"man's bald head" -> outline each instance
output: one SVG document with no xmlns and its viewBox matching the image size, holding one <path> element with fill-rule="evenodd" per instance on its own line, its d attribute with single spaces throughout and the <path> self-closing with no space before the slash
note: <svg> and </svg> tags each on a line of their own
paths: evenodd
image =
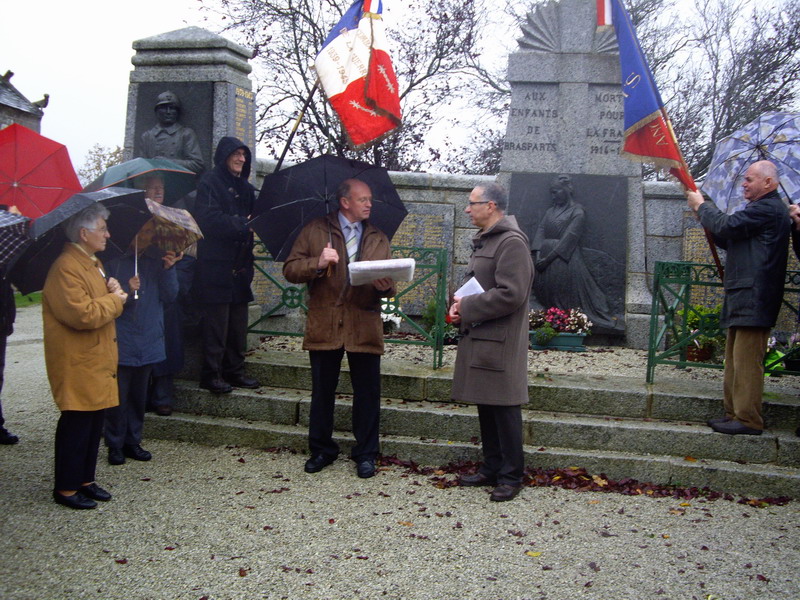
<svg viewBox="0 0 800 600">
<path fill-rule="evenodd" d="M 754 163 L 748 167 L 744 177 L 744 181 L 742 185 L 744 190 L 744 197 L 751 202 L 757 200 L 778 188 L 779 180 L 777 167 L 771 162 L 766 160 L 762 160 Z"/>
</svg>

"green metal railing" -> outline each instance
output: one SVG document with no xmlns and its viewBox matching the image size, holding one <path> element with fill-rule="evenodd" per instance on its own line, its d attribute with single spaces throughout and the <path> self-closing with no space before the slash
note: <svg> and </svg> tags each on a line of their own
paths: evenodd
<svg viewBox="0 0 800 600">
<path fill-rule="evenodd" d="M 715 304 L 722 301 L 722 283 L 715 265 L 686 262 L 659 262 L 655 266 L 653 295 L 651 313 L 646 381 L 651 384 L 654 379 L 655 367 L 661 363 L 681 367 L 686 366 L 721 369 L 724 365 L 716 363 L 687 361 L 687 348 L 701 338 L 725 337 L 725 332 L 720 328 L 719 315 L 699 311 L 697 306 Z M 797 301 L 791 303 L 791 295 L 800 292 L 800 271 L 788 271 L 786 277 L 783 304 L 790 311 L 792 321 L 796 324 L 798 309 Z M 765 362 L 765 371 L 770 372 L 786 359 L 800 353 L 796 348 L 783 356 Z M 696 326 L 689 328 L 689 320 L 696 320 Z M 796 374 L 800 372 L 784 370 L 788 373 Z"/>
<path fill-rule="evenodd" d="M 395 246 L 391 248 L 393 258 L 415 258 L 415 273 L 412 281 L 398 284 L 397 295 L 382 302 L 382 312 L 386 315 L 393 315 L 401 318 L 406 330 L 418 335 L 417 339 L 394 337 L 389 333 L 384 342 L 390 343 L 429 346 L 433 351 L 433 369 L 442 367 L 447 293 L 446 281 L 447 269 L 447 252 L 442 248 L 403 247 Z M 263 335 L 303 336 L 302 332 L 263 327 L 273 316 L 284 315 L 291 311 L 301 311 L 304 315 L 308 309 L 305 303 L 305 285 L 297 286 L 288 283 L 280 274 L 275 263 L 263 244 L 256 243 L 255 267 L 264 277 L 267 291 L 263 293 L 270 305 L 262 307 L 262 315 L 248 326 L 248 332 Z M 431 299 L 435 299 L 435 322 L 429 333 L 412 319 L 402 307 L 407 306 L 423 309 Z M 257 297 L 263 295 L 256 290 Z"/>
</svg>

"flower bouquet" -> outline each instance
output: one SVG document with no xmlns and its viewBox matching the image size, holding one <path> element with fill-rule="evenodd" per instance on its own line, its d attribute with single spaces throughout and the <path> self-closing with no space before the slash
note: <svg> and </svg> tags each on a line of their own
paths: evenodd
<svg viewBox="0 0 800 600">
<path fill-rule="evenodd" d="M 582 337 L 590 334 L 592 323 L 586 314 L 577 308 L 565 310 L 554 307 L 546 309 L 531 311 L 529 315 L 529 326 L 531 333 L 531 342 L 536 346 L 546 346 L 560 334 L 571 334 Z M 578 349 L 585 349 L 581 345 Z"/>
</svg>

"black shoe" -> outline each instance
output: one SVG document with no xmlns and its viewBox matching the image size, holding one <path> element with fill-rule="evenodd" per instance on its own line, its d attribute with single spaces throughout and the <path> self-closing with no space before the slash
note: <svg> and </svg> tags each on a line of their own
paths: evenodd
<svg viewBox="0 0 800 600">
<path fill-rule="evenodd" d="M 172 413 L 172 408 L 168 405 L 160 405 L 155 407 L 154 411 L 157 415 L 162 416 L 170 416 Z"/>
<path fill-rule="evenodd" d="M 796 433 L 796 436 L 800 437 L 800 427 L 798 427 L 795 433 Z"/>
<path fill-rule="evenodd" d="M 762 435 L 763 431 L 758 429 L 751 428 L 744 425 L 735 419 L 731 419 L 730 421 L 715 424 L 711 426 L 714 431 L 721 433 L 732 435 Z"/>
<path fill-rule="evenodd" d="M 224 394 L 232 392 L 233 389 L 231 385 L 222 379 L 220 378 L 215 378 L 210 380 L 200 382 L 200 387 L 208 390 L 216 394 Z"/>
<path fill-rule="evenodd" d="M 82 494 L 86 497 L 94 500 L 106 502 L 112 500 L 112 495 L 107 491 L 99 486 L 95 483 L 92 483 L 83 487 L 82 485 L 78 492 Z"/>
<path fill-rule="evenodd" d="M 122 449 L 123 454 L 127 457 L 140 461 L 149 461 L 152 457 L 151 453 L 145 450 L 139 445 L 124 445 Z"/>
<path fill-rule="evenodd" d="M 70 496 L 65 496 L 54 490 L 53 493 L 53 497 L 56 503 L 75 509 L 94 509 L 98 504 L 93 500 L 85 496 L 79 491 Z"/>
<path fill-rule="evenodd" d="M 706 424 L 710 427 L 714 428 L 713 427 L 718 424 L 725 423 L 731 420 L 733 418 L 726 416 L 722 416 L 724 417 L 719 417 L 710 419 L 706 421 Z"/>
<path fill-rule="evenodd" d="M 374 459 L 367 459 L 369 460 L 364 460 L 357 463 L 357 474 L 359 478 L 369 478 L 375 475 L 375 463 Z"/>
<path fill-rule="evenodd" d="M 304 467 L 305 473 L 317 473 L 327 466 L 333 463 L 336 459 L 336 457 L 321 455 L 316 455 L 307 460 Z"/>
<path fill-rule="evenodd" d="M 461 486 L 473 487 L 482 486 L 496 486 L 496 478 L 486 476 L 482 473 L 479 472 L 472 475 L 467 475 L 461 476 L 458 480 Z"/>
<path fill-rule="evenodd" d="M 19 439 L 16 435 L 12 434 L 4 428 L 0 426 L 0 444 L 5 445 L 12 445 L 18 443 Z"/>
<path fill-rule="evenodd" d="M 490 498 L 491 501 L 499 502 L 512 500 L 521 491 L 521 486 L 514 486 L 506 484 L 499 484 L 492 492 Z"/>
<path fill-rule="evenodd" d="M 255 389 L 260 387 L 260 383 L 254 378 L 244 375 L 234 376 L 226 378 L 225 381 L 232 386 L 238 388 L 251 389 Z"/>
<path fill-rule="evenodd" d="M 121 448 L 108 448 L 108 461 L 110 465 L 118 465 L 125 464 L 126 460 Z"/>
</svg>

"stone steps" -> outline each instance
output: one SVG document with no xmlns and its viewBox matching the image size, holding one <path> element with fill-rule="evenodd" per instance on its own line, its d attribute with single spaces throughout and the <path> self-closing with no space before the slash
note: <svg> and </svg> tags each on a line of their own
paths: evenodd
<svg viewBox="0 0 800 600">
<path fill-rule="evenodd" d="M 764 400 L 769 431 L 761 436 L 724 436 L 710 431 L 702 422 L 720 411 L 719 391 L 708 385 L 672 381 L 652 385 L 616 377 L 551 376 L 530 381 L 530 402 L 524 410 L 525 446 L 528 466 L 545 468 L 575 466 L 615 479 L 626 478 L 701 487 L 753 496 L 800 496 L 800 439 L 793 434 L 800 416 L 798 398 L 772 395 Z M 310 377 L 305 353 L 258 353 L 249 359 L 249 372 L 275 386 L 215 396 L 189 381 L 177 382 L 175 414 L 168 418 L 148 415 L 146 434 L 150 437 L 207 443 L 267 447 L 288 447 L 305 451 L 310 397 Z M 450 370 L 384 361 L 381 424 L 381 453 L 436 466 L 453 461 L 481 459 L 476 407 L 449 403 Z M 349 376 L 342 376 L 335 415 L 336 434 L 345 452 L 350 446 Z"/>
<path fill-rule="evenodd" d="M 797 468 L 751 463 L 740 464 L 732 461 L 701 458 L 688 461 L 686 457 L 606 450 L 548 447 L 525 444 L 526 465 L 533 468 L 549 468 L 579 466 L 594 474 L 603 474 L 612 479 L 632 478 L 641 481 L 711 489 L 755 497 L 799 496 L 800 492 L 800 472 Z M 216 445 L 236 445 L 260 448 L 283 447 L 302 451 L 306 449 L 307 426 L 278 424 L 262 420 L 255 421 L 238 418 L 176 413 L 171 417 L 146 416 L 147 437 Z M 384 455 L 413 460 L 419 464 L 438 465 L 467 460 L 480 461 L 480 447 L 477 441 L 457 441 L 440 438 L 425 438 L 388 434 L 381 434 L 381 448 Z M 352 435 L 338 429 L 335 435 L 345 457 L 353 442 Z"/>
</svg>

